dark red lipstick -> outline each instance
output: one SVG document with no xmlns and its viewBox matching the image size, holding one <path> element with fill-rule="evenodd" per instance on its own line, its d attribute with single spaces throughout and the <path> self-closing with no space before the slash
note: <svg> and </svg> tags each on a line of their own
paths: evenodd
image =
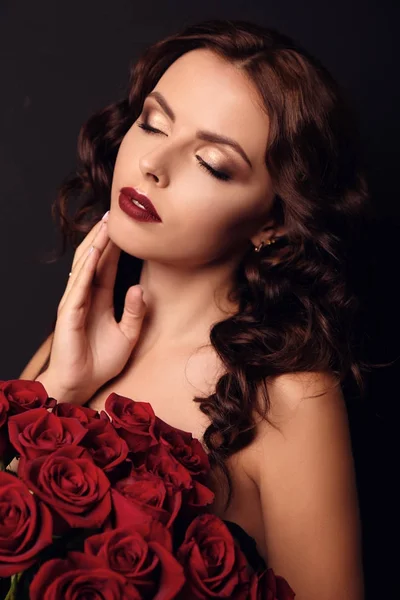
<svg viewBox="0 0 400 600">
<path fill-rule="evenodd" d="M 119 204 L 120 208 L 129 216 L 137 220 L 147 222 L 149 221 L 158 222 L 162 221 L 150 199 L 146 196 L 137 192 L 133 187 L 124 187 L 120 189 Z M 133 201 L 134 200 L 142 205 L 142 207 L 135 205 Z"/>
</svg>

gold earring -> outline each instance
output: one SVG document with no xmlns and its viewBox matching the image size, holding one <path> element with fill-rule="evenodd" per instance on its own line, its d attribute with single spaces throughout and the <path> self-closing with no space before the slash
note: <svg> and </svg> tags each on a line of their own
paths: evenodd
<svg viewBox="0 0 400 600">
<path fill-rule="evenodd" d="M 264 245 L 270 245 L 276 242 L 276 240 L 277 239 L 274 238 L 266 240 L 266 242 L 262 241 L 261 242 L 261 243 L 253 249 L 257 252 L 258 252 L 261 250 Z"/>
</svg>

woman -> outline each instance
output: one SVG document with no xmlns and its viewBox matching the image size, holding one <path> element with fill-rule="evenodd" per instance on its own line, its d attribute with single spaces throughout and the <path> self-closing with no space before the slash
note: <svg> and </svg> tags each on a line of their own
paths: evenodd
<svg viewBox="0 0 400 600">
<path fill-rule="evenodd" d="M 352 453 L 342 385 L 350 375 L 362 389 L 362 367 L 355 336 L 357 309 L 358 237 L 369 203 L 354 118 L 338 87 L 324 67 L 289 37 L 247 22 L 214 20 L 194 25 L 149 47 L 134 66 L 126 97 L 91 117 L 79 133 L 78 170 L 62 184 L 56 204 L 64 237 L 76 244 L 87 233 L 76 251 L 69 280 L 58 310 L 54 331 L 25 368 L 20 378 L 37 378 L 58 401 L 84 401 L 100 411 L 110 391 L 151 403 L 156 415 L 202 440 L 214 468 L 215 513 L 236 524 L 256 541 L 258 552 L 275 571 L 289 582 L 299 600 L 360 600 L 363 596 L 361 537 Z M 68 214 L 73 198 L 81 207 L 71 219 Z"/>
</svg>

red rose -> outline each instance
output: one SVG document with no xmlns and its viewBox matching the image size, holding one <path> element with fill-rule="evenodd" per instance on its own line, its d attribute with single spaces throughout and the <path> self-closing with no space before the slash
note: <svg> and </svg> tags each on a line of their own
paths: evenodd
<svg viewBox="0 0 400 600">
<path fill-rule="evenodd" d="M 193 518 L 204 508 L 214 502 L 215 496 L 214 492 L 207 487 L 196 480 L 192 480 L 192 487 L 187 490 L 183 490 L 183 504 L 186 513 L 190 512 L 193 516 Z"/>
<path fill-rule="evenodd" d="M 0 472 L 0 577 L 8 577 L 26 569 L 35 562 L 37 554 L 45 547 L 52 543 L 52 519 L 48 508 L 33 495 L 22 481 L 10 473 Z"/>
<path fill-rule="evenodd" d="M 59 600 L 63 599 L 74 600 L 86 598 L 110 600 L 142 600 L 141 596 L 134 586 L 118 573 L 108 568 L 102 561 L 95 557 L 86 555 L 80 552 L 70 552 L 66 559 L 53 559 L 44 563 L 34 577 L 30 586 L 30 600 Z"/>
<path fill-rule="evenodd" d="M 81 445 L 87 448 L 92 457 L 93 461 L 106 472 L 112 470 L 126 459 L 128 454 L 128 447 L 125 441 L 119 436 L 110 422 L 103 419 L 93 419 L 86 424 L 87 433 Z"/>
<path fill-rule="evenodd" d="M 190 473 L 192 477 L 197 478 L 203 481 L 210 470 L 210 466 L 208 456 L 198 439 L 194 438 L 191 433 L 173 427 L 166 423 L 158 417 L 156 417 L 155 430 L 156 435 L 162 442 L 166 443 L 170 452 Z"/>
<path fill-rule="evenodd" d="M 283 577 L 276 576 L 271 568 L 265 570 L 260 574 L 255 573 L 253 576 L 250 589 L 250 600 L 292 600 L 295 598 L 295 594 L 287 582 Z"/>
<path fill-rule="evenodd" d="M 7 422 L 9 407 L 9 403 L 6 397 L 0 392 L 0 460 L 4 459 L 5 454 L 6 454 L 9 447 L 8 434 L 6 423 Z"/>
<path fill-rule="evenodd" d="M 8 416 L 9 407 L 9 403 L 6 397 L 1 392 L 1 387 L 0 390 L 0 428 L 2 428 L 5 424 L 7 420 Z"/>
<path fill-rule="evenodd" d="M 39 382 L 28 380 L 9 380 L 1 383 L 0 388 L 0 398 L 4 397 L 8 400 L 10 407 L 10 414 L 17 414 L 35 408 L 53 408 L 56 404 L 56 400 L 48 397 L 47 393 L 43 385 Z"/>
<path fill-rule="evenodd" d="M 166 483 L 172 485 L 174 489 L 183 490 L 192 488 L 193 482 L 189 472 L 180 462 L 176 460 L 164 444 L 159 444 L 159 445 L 152 447 L 148 452 L 145 458 L 145 463 L 147 470 L 162 477 Z"/>
<path fill-rule="evenodd" d="M 201 483 L 192 478 L 189 471 L 173 456 L 169 447 L 161 443 L 149 450 L 144 460 L 145 466 L 149 471 L 162 477 L 164 481 L 175 489 L 182 491 L 182 498 L 185 511 L 190 510 L 193 517 L 198 513 L 198 509 L 210 504 L 214 501 L 214 494 L 211 490 Z M 192 513 L 194 508 L 197 513 Z"/>
<path fill-rule="evenodd" d="M 130 522 L 128 526 L 89 537 L 85 541 L 84 551 L 86 555 L 96 556 L 112 570 L 118 572 L 129 580 L 138 590 L 143 598 L 151 598 L 155 600 L 172 600 L 183 586 L 185 580 L 182 567 L 172 555 L 172 541 L 170 533 L 157 521 L 151 520 L 147 522 Z"/>
<path fill-rule="evenodd" d="M 155 519 L 159 521 L 168 528 L 173 524 L 181 508 L 182 496 L 181 492 L 166 484 L 160 476 L 149 472 L 143 467 L 133 470 L 130 476 L 119 481 L 115 485 L 115 489 L 138 508 Z"/>
<path fill-rule="evenodd" d="M 138 523 L 149 523 L 156 520 L 162 522 L 160 519 L 156 519 L 148 513 L 144 512 L 140 507 L 140 505 L 132 501 L 129 497 L 125 497 L 115 489 L 111 488 L 112 506 L 112 510 L 109 518 L 103 526 L 103 531 L 113 530 L 121 527 L 125 527 L 127 523 L 131 524 Z"/>
<path fill-rule="evenodd" d="M 129 449 L 135 453 L 145 451 L 151 446 L 157 443 L 154 432 L 155 416 L 154 412 L 150 404 L 145 402 L 137 402 L 112 392 L 105 401 L 105 410 L 111 418 L 113 426 L 118 430 L 118 434 L 127 442 Z"/>
<path fill-rule="evenodd" d="M 86 449 L 72 445 L 62 447 L 48 456 L 40 457 L 30 461 L 21 460 L 19 465 L 18 474 L 23 477 L 32 491 L 48 505 L 55 519 L 55 526 L 58 533 L 63 530 L 65 523 L 74 528 L 84 527 L 88 528 L 101 526 L 108 516 L 111 510 L 110 484 L 104 473 L 95 465 Z"/>
<path fill-rule="evenodd" d="M 182 598 L 189 598 L 198 600 L 230 598 L 234 600 L 243 600 L 248 599 L 250 579 L 250 574 L 246 559 L 224 522 L 213 514 L 204 514 L 195 518 L 187 529 L 184 541 L 178 550 L 177 557 L 184 566 L 187 582 L 183 589 Z"/>
<path fill-rule="evenodd" d="M 42 408 L 38 408 L 15 415 L 9 418 L 8 424 L 9 438 L 14 447 L 21 456 L 27 459 L 32 459 L 49 454 L 58 448 L 67 445 L 78 445 L 86 433 L 86 429 L 81 425 L 77 419 L 59 417 Z"/>
<path fill-rule="evenodd" d="M 99 419 L 99 413 L 95 410 L 88 407 L 74 405 L 64 402 L 65 403 L 60 403 L 55 406 L 52 412 L 54 414 L 61 417 L 75 418 L 78 419 L 81 424 L 85 426 L 88 423 L 93 419 Z"/>
</svg>

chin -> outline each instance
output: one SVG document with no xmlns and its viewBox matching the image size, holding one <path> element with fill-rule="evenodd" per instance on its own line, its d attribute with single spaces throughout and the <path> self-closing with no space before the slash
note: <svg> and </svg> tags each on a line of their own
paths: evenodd
<svg viewBox="0 0 400 600">
<path fill-rule="evenodd" d="M 148 257 L 142 256 L 143 242 L 137 239 L 134 229 L 134 227 L 128 227 L 116 215 L 112 216 L 111 210 L 108 222 L 108 234 L 111 241 L 122 251 L 139 259 L 145 259 Z M 135 238 L 136 243 L 132 243 Z"/>
</svg>

